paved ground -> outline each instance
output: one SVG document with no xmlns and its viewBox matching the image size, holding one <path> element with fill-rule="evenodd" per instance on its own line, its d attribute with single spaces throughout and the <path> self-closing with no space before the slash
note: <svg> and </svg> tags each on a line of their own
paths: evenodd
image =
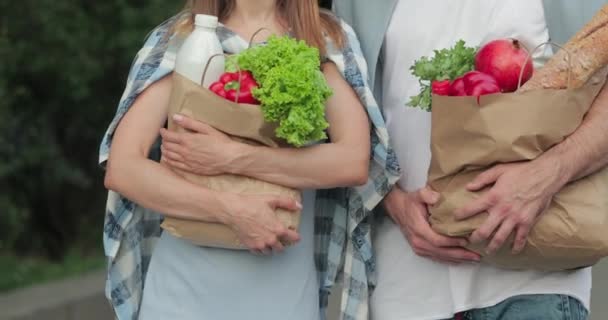
<svg viewBox="0 0 608 320">
<path fill-rule="evenodd" d="M 109 307 L 103 295 L 105 273 L 96 272 L 79 277 L 46 285 L 38 286 L 21 290 L 9 295 L 0 296 L 0 320 L 112 320 Z"/>
<path fill-rule="evenodd" d="M 110 311 L 103 294 L 104 273 L 93 273 L 79 278 L 52 284 L 31 288 L 0 297 L 0 320 L 112 320 Z M 591 320 L 608 320 L 608 260 L 595 267 L 594 273 L 594 283 Z M 329 320 L 337 319 L 337 301 L 333 300 Z"/>
</svg>

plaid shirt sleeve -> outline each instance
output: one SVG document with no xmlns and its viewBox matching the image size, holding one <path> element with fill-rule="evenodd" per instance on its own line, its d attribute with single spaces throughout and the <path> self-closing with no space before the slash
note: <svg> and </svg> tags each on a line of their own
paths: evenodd
<svg viewBox="0 0 608 320">
<path fill-rule="evenodd" d="M 330 48 L 328 58 L 336 64 L 346 80 L 355 91 L 366 110 L 372 126 L 371 139 L 371 157 L 368 182 L 362 187 L 317 191 L 316 225 L 317 257 L 316 262 L 321 278 L 321 307 L 326 310 L 329 292 L 337 280 L 342 277 L 343 285 L 341 311 L 341 320 L 368 319 L 368 299 L 370 291 L 375 282 L 375 263 L 371 241 L 371 229 L 370 218 L 372 211 L 389 191 L 399 178 L 399 168 L 395 154 L 390 146 L 387 128 L 378 105 L 367 82 L 367 66 L 362 53 L 359 42 L 352 28 L 343 22 L 342 25 L 348 40 L 348 45 L 341 50 Z"/>
<path fill-rule="evenodd" d="M 104 251 L 108 260 L 108 276 L 106 282 L 106 295 L 114 309 L 117 320 L 137 320 L 138 313 L 143 291 L 143 282 L 149 263 L 153 247 L 160 235 L 161 215 L 139 206 L 117 193 L 110 191 L 108 196 L 103 234 Z M 99 150 L 99 162 L 104 168 L 109 155 L 113 135 L 120 121 L 136 99 L 146 88 L 171 72 L 175 58 L 175 52 L 169 49 L 169 40 L 167 36 L 175 16 L 159 26 L 151 32 L 142 49 L 138 52 L 128 77 L 126 88 L 120 102 L 115 116 L 104 136 Z M 151 158 L 158 160 L 159 149 L 157 145 L 152 148 Z"/>
</svg>

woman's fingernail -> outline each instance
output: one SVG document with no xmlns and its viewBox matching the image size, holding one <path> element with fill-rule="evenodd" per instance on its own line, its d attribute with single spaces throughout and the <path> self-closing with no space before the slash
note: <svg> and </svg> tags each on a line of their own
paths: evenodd
<svg viewBox="0 0 608 320">
<path fill-rule="evenodd" d="M 433 197 L 432 198 L 433 202 L 438 202 L 440 198 L 440 195 L 438 193 L 434 193 Z"/>
<path fill-rule="evenodd" d="M 303 208 L 302 204 L 298 201 L 296 201 L 296 207 L 300 210 Z"/>
<path fill-rule="evenodd" d="M 173 115 L 173 120 L 179 122 L 183 120 L 183 116 L 178 114 Z"/>
</svg>

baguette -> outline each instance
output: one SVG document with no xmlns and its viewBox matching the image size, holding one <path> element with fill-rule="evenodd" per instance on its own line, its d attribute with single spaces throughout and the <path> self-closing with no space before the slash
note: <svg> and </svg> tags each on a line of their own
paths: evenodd
<svg viewBox="0 0 608 320">
<path fill-rule="evenodd" d="M 563 46 L 564 49 L 560 50 L 546 63 L 544 67 L 535 72 L 531 79 L 517 91 L 522 92 L 537 89 L 563 89 L 568 88 L 569 65 L 568 58 L 568 53 L 570 53 L 571 60 L 571 71 L 570 88 L 577 88 L 583 86 L 595 74 L 603 68 L 608 65 L 608 5 L 604 5 L 589 23 L 585 26 Z"/>
</svg>

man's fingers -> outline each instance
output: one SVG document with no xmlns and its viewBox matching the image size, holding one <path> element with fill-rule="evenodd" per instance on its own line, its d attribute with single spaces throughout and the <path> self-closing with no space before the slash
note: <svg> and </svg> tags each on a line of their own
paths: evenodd
<svg viewBox="0 0 608 320">
<path fill-rule="evenodd" d="M 465 239 L 445 237 L 435 232 L 427 222 L 427 227 L 419 227 L 420 230 L 416 231 L 417 235 L 411 241 L 418 255 L 424 255 L 441 260 L 441 261 L 464 262 L 479 261 L 481 256 L 463 248 L 469 242 Z"/>
<path fill-rule="evenodd" d="M 182 134 L 175 132 L 170 131 L 166 129 L 162 128 L 160 131 L 160 134 L 163 140 L 163 142 L 170 142 L 178 144 L 182 144 L 183 142 L 183 138 Z"/>
<path fill-rule="evenodd" d="M 420 238 L 432 245 L 434 247 L 465 247 L 468 243 L 467 239 L 448 237 L 440 234 L 433 230 L 431 226 L 426 217 L 426 209 L 422 206 L 417 207 L 413 207 L 417 211 L 414 216 L 414 224 L 412 230 L 415 236 Z"/>
<path fill-rule="evenodd" d="M 511 219 L 505 219 L 500 226 L 490 242 L 490 243 L 486 249 L 486 254 L 492 254 L 499 250 L 503 246 L 505 242 L 514 230 L 515 224 Z"/>
<path fill-rule="evenodd" d="M 525 247 L 527 242 L 527 238 L 530 231 L 531 226 L 524 225 L 520 225 L 517 229 L 512 251 L 514 255 L 515 254 L 521 253 Z"/>
<path fill-rule="evenodd" d="M 466 186 L 469 191 L 477 191 L 488 185 L 495 183 L 500 176 L 504 171 L 504 166 L 498 165 L 480 174 L 472 181 Z"/>
<path fill-rule="evenodd" d="M 490 194 L 489 192 L 472 201 L 466 206 L 461 208 L 454 211 L 454 217 L 458 220 L 463 220 L 476 215 L 483 212 L 487 210 L 492 206 L 489 200 Z"/>
<path fill-rule="evenodd" d="M 302 209 L 302 207 L 301 203 L 293 199 L 286 197 L 277 197 L 272 199 L 269 203 L 271 207 L 275 210 L 279 208 L 284 209 L 288 211 L 295 212 Z"/>
<path fill-rule="evenodd" d="M 462 264 L 462 261 L 455 260 L 449 259 L 445 259 L 445 260 L 433 257 L 427 257 L 430 259 L 438 263 L 446 265 L 451 265 L 456 266 Z"/>
<path fill-rule="evenodd" d="M 428 205 L 432 205 L 436 204 L 439 200 L 440 198 L 440 194 L 433 190 L 429 187 L 425 187 L 418 192 L 419 197 L 422 202 Z"/>
<path fill-rule="evenodd" d="M 444 236 L 436 233 L 434 233 L 430 235 L 430 239 L 429 239 L 432 244 L 437 247 L 464 247 L 468 245 L 469 243 L 467 239 L 451 237 Z"/>
<path fill-rule="evenodd" d="M 180 114 L 175 114 L 172 119 L 181 127 L 192 132 L 203 133 L 208 135 L 210 126 L 201 122 Z"/>
<path fill-rule="evenodd" d="M 432 255 L 442 260 L 451 260 L 459 262 L 476 262 L 480 261 L 481 257 L 477 254 L 468 250 L 461 248 L 435 248 L 432 253 Z"/>
<path fill-rule="evenodd" d="M 435 247 L 464 247 L 468 245 L 468 241 L 466 239 L 449 237 L 440 234 L 434 231 L 428 222 L 425 221 L 425 223 L 419 226 L 418 235 L 423 238 Z"/>
<path fill-rule="evenodd" d="M 480 255 L 460 247 L 436 247 L 422 238 L 417 237 L 409 238 L 409 241 L 416 254 L 420 256 L 426 257 L 443 262 L 476 262 L 480 260 Z"/>
<path fill-rule="evenodd" d="M 489 214 L 485 221 L 472 234 L 469 239 L 473 243 L 480 243 L 488 240 L 501 223 L 503 219 L 497 215 Z"/>
</svg>

